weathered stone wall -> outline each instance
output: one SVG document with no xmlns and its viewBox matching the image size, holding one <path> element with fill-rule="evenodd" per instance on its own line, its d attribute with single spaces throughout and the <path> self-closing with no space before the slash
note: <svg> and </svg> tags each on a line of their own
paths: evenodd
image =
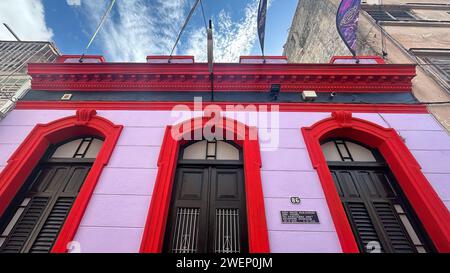
<svg viewBox="0 0 450 273">
<path fill-rule="evenodd" d="M 284 53 L 288 58 L 289 62 L 296 63 L 326 63 L 334 56 L 347 55 L 351 54 L 340 37 L 336 27 L 336 15 L 339 1 L 309 0 L 300 0 L 295 14 L 290 32 L 285 48 Z M 375 51 L 366 43 L 360 43 L 366 39 L 359 38 L 358 47 L 357 51 L 359 55 L 376 55 Z"/>
<path fill-rule="evenodd" d="M 285 47 L 284 53 L 290 63 L 318 63 L 329 62 L 332 56 L 351 55 L 337 32 L 335 19 L 338 6 L 341 0 L 300 0 Z M 408 52 L 412 48 L 450 48 L 450 39 L 444 34 L 449 33 L 450 25 L 441 24 L 437 27 L 429 24 L 384 23 L 384 29 L 387 33 L 384 37 L 384 50 L 387 54 L 385 58 L 386 63 L 416 63 L 416 59 Z M 417 75 L 413 80 L 413 88 L 412 92 L 419 101 L 426 102 L 441 102 L 450 101 L 450 95 L 427 70 L 427 66 L 418 66 Z M 358 38 L 358 55 L 382 55 L 382 40 L 381 29 L 367 13 L 362 12 L 360 16 Z M 423 20 L 441 20 L 446 21 L 450 20 L 449 10 L 442 7 L 438 10 L 432 5 L 427 6 L 416 6 L 411 10 L 414 15 Z M 429 104 L 428 109 L 443 126 L 450 132 L 450 104 Z M 410 3 L 406 0 L 384 0 L 383 5 L 400 5 Z M 414 3 L 429 4 L 442 4 L 442 1 L 418 0 Z M 369 4 L 377 4 L 371 0 Z"/>
</svg>

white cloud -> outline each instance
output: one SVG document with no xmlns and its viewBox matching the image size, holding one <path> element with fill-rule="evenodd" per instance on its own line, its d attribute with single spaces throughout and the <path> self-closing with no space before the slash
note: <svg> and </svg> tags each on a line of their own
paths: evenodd
<svg viewBox="0 0 450 273">
<path fill-rule="evenodd" d="M 80 6 L 81 4 L 81 0 L 66 0 L 67 4 L 71 6 Z"/>
<path fill-rule="evenodd" d="M 105 23 L 100 35 L 102 46 L 110 61 L 129 61 L 144 62 L 146 56 L 152 54 L 169 54 L 175 40 L 178 31 L 184 20 L 186 0 L 160 0 L 154 1 L 151 6 L 148 1 L 140 0 L 128 0 L 126 1 L 117 1 L 112 13 Z M 85 0 L 83 3 L 85 8 L 83 9 L 90 22 L 92 32 L 96 28 L 99 21 L 104 12 L 109 1 L 103 1 L 103 5 L 99 5 L 98 0 Z"/>
<path fill-rule="evenodd" d="M 39 40 L 46 41 L 51 40 L 53 36 L 53 32 L 51 28 L 47 27 L 45 20 L 45 14 L 43 5 L 41 0 L 0 0 L 0 23 L 7 23 L 19 37 L 22 40 Z M 1 24 L 0 29 L 0 40 L 14 40 L 14 38 Z"/>
<path fill-rule="evenodd" d="M 244 16 L 240 21 L 236 22 L 232 21 L 230 13 L 223 10 L 220 11 L 214 25 L 214 56 L 215 62 L 238 62 L 241 55 L 249 55 L 257 38 L 257 13 L 259 1 L 258 0 L 254 0 L 245 7 Z M 205 32 L 204 27 L 196 30 L 191 33 L 188 43 L 190 47 L 187 52 L 190 55 L 196 56 L 196 61 L 207 61 L 206 51 Z"/>
<path fill-rule="evenodd" d="M 141 0 L 132 0 L 122 1 L 118 0 L 112 14 L 107 20 L 97 39 L 97 44 L 101 41 L 100 45 L 110 61 L 129 61 L 144 62 L 147 55 L 156 54 L 169 55 L 179 30 L 189 10 L 195 0 L 155 0 L 151 1 Z M 256 21 L 259 0 L 250 0 L 250 3 L 246 5 L 243 17 L 234 22 L 229 11 L 221 10 L 214 20 L 215 62 L 233 62 L 238 61 L 240 55 L 249 55 L 257 37 Z M 195 56 L 196 61 L 206 61 L 206 36 L 203 24 L 192 28 L 193 19 L 188 28 L 184 33 L 175 53 L 191 55 Z M 105 0 L 100 5 L 98 0 L 83 0 L 83 10 L 90 23 L 89 34 L 95 29 L 109 2 Z M 195 16 L 201 16 L 198 9 Z"/>
</svg>

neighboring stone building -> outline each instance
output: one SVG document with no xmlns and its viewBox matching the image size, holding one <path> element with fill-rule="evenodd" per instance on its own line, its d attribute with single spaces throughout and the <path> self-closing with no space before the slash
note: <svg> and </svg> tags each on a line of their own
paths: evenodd
<svg viewBox="0 0 450 273">
<path fill-rule="evenodd" d="M 27 63 L 41 63 L 54 62 L 60 54 L 57 48 L 51 42 L 21 41 L 0 41 L 0 118 L 5 115 L 14 104 L 30 87 L 31 78 L 27 73 Z"/>
<path fill-rule="evenodd" d="M 441 102 L 450 102 L 450 0 L 416 0 L 413 4 L 406 0 L 363 0 L 358 37 L 358 55 L 374 55 L 383 56 L 387 63 L 418 63 L 417 76 L 413 81 L 413 92 L 417 99 L 428 104 L 429 108 L 433 115 L 450 131 L 450 104 Z M 285 47 L 284 53 L 292 63 L 314 63 L 329 62 L 332 56 L 341 55 L 350 55 L 350 53 L 340 38 L 336 29 L 335 15 L 341 0 L 300 0 Z"/>
</svg>

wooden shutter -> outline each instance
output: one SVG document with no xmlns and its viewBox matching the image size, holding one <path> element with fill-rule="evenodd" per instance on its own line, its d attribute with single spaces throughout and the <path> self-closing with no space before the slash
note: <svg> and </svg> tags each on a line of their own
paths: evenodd
<svg viewBox="0 0 450 273">
<path fill-rule="evenodd" d="M 408 207 L 396 188 L 393 181 L 385 170 L 379 168 L 365 169 L 361 169 L 361 166 L 354 166 L 346 167 L 342 165 L 338 166 L 336 165 L 330 169 L 343 205 L 361 251 L 366 252 L 372 250 L 367 248 L 371 242 L 379 244 L 380 250 L 382 252 L 411 253 L 416 252 L 420 249 L 429 249 L 429 247 L 425 248 L 423 244 L 424 239 L 418 239 L 419 236 L 417 224 L 408 232 L 395 209 L 394 205 L 404 208 Z M 404 213 L 409 219 L 413 219 L 412 214 L 405 209 Z M 411 238 L 411 235 L 417 238 L 415 244 Z"/>
<path fill-rule="evenodd" d="M 20 203 L 26 199 L 31 199 L 16 222 L 14 218 L 10 219 L 10 225 L 14 224 L 0 249 L 0 252 L 12 253 L 23 252 L 41 252 L 45 253 L 50 252 L 53 245 L 62 227 L 76 197 L 90 169 L 90 164 L 67 164 L 63 165 L 59 164 L 42 164 L 26 184 L 22 195 L 18 197 Z M 17 212 L 19 208 L 10 208 Z"/>
<path fill-rule="evenodd" d="M 0 252 L 5 253 L 17 253 L 21 251 L 30 236 L 31 236 L 34 229 L 48 204 L 48 198 L 44 197 L 34 197 L 30 202 L 28 206 L 16 224 L 14 228 L 0 250 Z"/>
<path fill-rule="evenodd" d="M 364 203 L 360 202 L 360 203 L 353 202 L 351 203 L 343 204 L 345 208 L 355 233 L 359 239 L 361 248 L 364 248 L 364 250 L 368 250 L 365 248 L 372 242 L 380 242 L 380 239 L 370 216 Z M 380 251 L 384 251 L 380 243 L 380 245 Z"/>
<path fill-rule="evenodd" d="M 372 204 L 373 205 L 378 216 L 391 247 L 393 252 L 409 253 L 413 253 L 415 252 L 413 244 L 409 238 L 407 232 L 403 226 L 390 203 L 385 203 L 377 202 Z"/>
<path fill-rule="evenodd" d="M 53 245 L 66 218 L 75 199 L 74 197 L 60 197 L 53 206 L 43 225 L 36 238 L 30 250 L 31 253 L 46 253 L 50 252 Z"/>
<path fill-rule="evenodd" d="M 210 232 L 208 252 L 213 253 L 241 253 L 247 251 L 247 239 L 245 195 L 242 169 L 218 168 L 211 169 L 210 210 L 209 226 Z"/>
<path fill-rule="evenodd" d="M 166 236 L 166 251 L 174 253 L 241 253 L 247 251 L 247 235 L 246 220 L 245 197 L 242 167 L 200 166 L 198 167 L 182 167 L 178 168 L 174 186 L 170 216 Z"/>
</svg>

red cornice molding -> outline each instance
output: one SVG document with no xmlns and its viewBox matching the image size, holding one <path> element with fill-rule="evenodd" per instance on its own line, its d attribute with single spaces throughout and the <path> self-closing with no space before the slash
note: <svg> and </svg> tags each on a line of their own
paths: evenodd
<svg viewBox="0 0 450 273">
<path fill-rule="evenodd" d="M 282 84 L 282 92 L 297 92 L 308 89 L 323 92 L 337 91 L 342 92 L 410 92 L 412 87 L 412 80 L 416 74 L 414 65 L 379 64 L 375 65 L 305 64 L 215 64 L 215 91 L 268 91 L 273 83 Z M 122 91 L 210 91 L 210 84 L 208 65 L 203 63 L 183 64 L 94 63 L 77 64 L 73 63 L 56 63 L 54 64 L 29 64 L 28 72 L 32 78 L 32 89 L 37 90 Z"/>
<path fill-rule="evenodd" d="M 339 111 L 333 113 L 331 117 L 318 122 L 312 126 L 302 128 L 302 132 L 311 161 L 319 176 L 330 211 L 343 251 L 347 253 L 353 253 L 359 251 L 350 225 L 345 212 L 342 206 L 340 198 L 319 142 L 327 138 L 344 137 L 356 140 L 380 151 L 409 201 L 434 244 L 439 252 L 450 252 L 450 213 L 422 172 L 419 164 L 406 146 L 402 139 L 394 129 L 387 129 L 368 121 L 352 117 L 352 112 Z"/>
<path fill-rule="evenodd" d="M 123 127 L 114 124 L 108 120 L 97 116 L 95 109 L 78 109 L 75 116 L 71 116 L 57 120 L 47 124 L 40 124 L 36 125 L 27 137 L 8 160 L 6 167 L 0 174 L 0 217 L 4 212 L 9 204 L 38 163 L 50 145 L 58 143 L 73 137 L 88 135 L 94 135 L 104 138 L 103 145 L 88 175 L 85 180 L 55 243 L 52 250 L 53 253 L 67 252 L 67 245 L 74 237 L 102 171 L 109 161 Z"/>
<path fill-rule="evenodd" d="M 158 173 L 156 179 L 146 223 L 143 234 L 140 251 L 142 253 L 160 253 L 163 249 L 163 243 L 170 206 L 174 178 L 177 165 L 179 147 L 183 140 L 175 138 L 172 134 L 172 130 L 178 128 L 190 128 L 181 133 L 188 134 L 203 128 L 208 125 L 212 126 L 207 118 L 194 119 L 172 126 L 167 125 L 158 160 Z M 251 139 L 251 135 L 257 136 L 256 127 L 249 127 L 236 121 L 223 118 L 222 123 L 218 124 L 214 124 L 216 130 L 220 129 L 224 131 L 223 135 L 229 136 L 228 132 L 232 133 L 236 143 L 242 147 L 244 155 L 244 167 L 246 199 L 249 253 L 270 253 L 269 241 L 260 171 L 261 165 L 261 161 L 259 143 L 257 139 Z M 240 128 L 245 128 L 241 132 Z"/>
<path fill-rule="evenodd" d="M 428 113 L 426 106 L 421 104 L 346 104 L 338 103 L 334 104 L 330 103 L 253 103 L 221 102 L 203 102 L 203 107 L 210 105 L 217 105 L 225 110 L 228 105 L 236 106 L 241 105 L 245 107 L 249 106 L 256 106 L 258 111 L 263 111 L 258 107 L 267 106 L 268 111 L 275 106 L 279 106 L 279 111 L 284 112 L 318 112 L 347 111 L 365 113 Z M 56 101 L 18 101 L 15 109 L 56 109 L 60 110 L 69 109 L 76 109 L 86 107 L 93 108 L 99 110 L 171 110 L 175 106 L 184 105 L 194 110 L 194 102 L 125 102 L 83 101 L 74 102 Z"/>
</svg>

